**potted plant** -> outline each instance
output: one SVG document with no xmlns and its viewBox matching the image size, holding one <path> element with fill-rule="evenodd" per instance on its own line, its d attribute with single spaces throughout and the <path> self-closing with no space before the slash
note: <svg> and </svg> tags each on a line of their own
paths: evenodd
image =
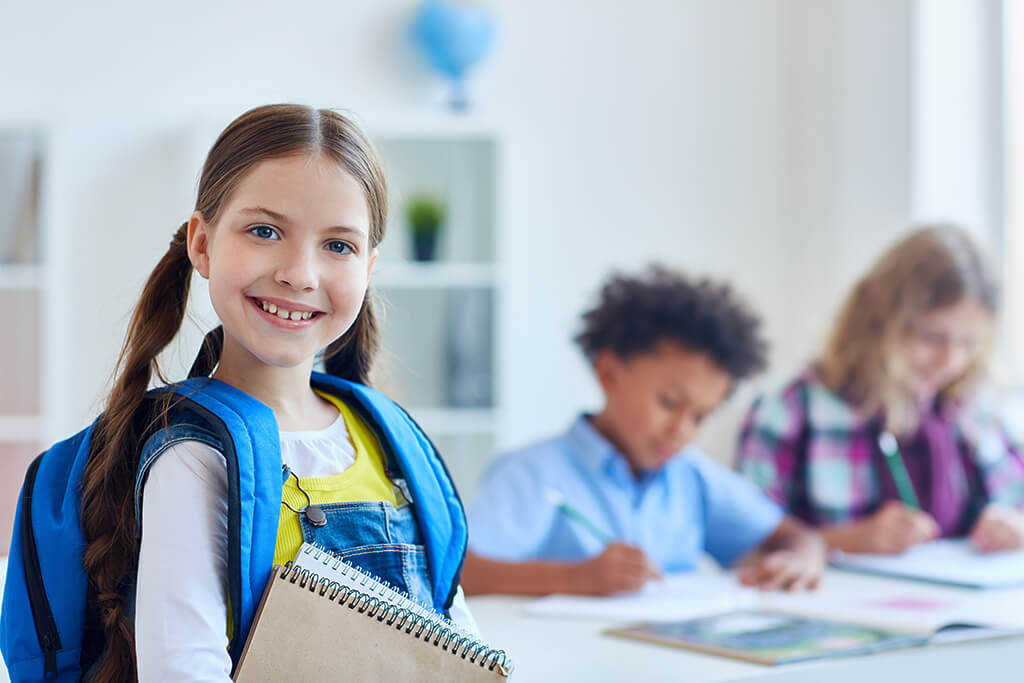
<svg viewBox="0 0 1024 683">
<path fill-rule="evenodd" d="M 438 236 L 442 228 L 445 215 L 445 204 L 438 196 L 425 194 L 418 194 L 409 199 L 405 208 L 406 217 L 411 235 L 414 259 L 418 261 L 428 261 L 433 260 Z"/>
</svg>

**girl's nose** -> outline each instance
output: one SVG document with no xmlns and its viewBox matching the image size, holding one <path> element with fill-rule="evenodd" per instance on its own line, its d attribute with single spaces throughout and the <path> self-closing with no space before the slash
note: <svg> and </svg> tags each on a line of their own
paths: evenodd
<svg viewBox="0 0 1024 683">
<path fill-rule="evenodd" d="M 318 279 L 313 258 L 303 250 L 290 254 L 286 261 L 282 262 L 275 273 L 275 280 L 279 283 L 295 290 L 308 291 L 315 289 L 317 285 Z"/>
</svg>

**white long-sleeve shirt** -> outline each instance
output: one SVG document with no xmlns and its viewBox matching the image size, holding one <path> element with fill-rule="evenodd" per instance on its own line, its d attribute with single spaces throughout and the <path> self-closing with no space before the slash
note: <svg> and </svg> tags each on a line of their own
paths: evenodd
<svg viewBox="0 0 1024 683">
<path fill-rule="evenodd" d="M 227 648 L 227 472 L 222 454 L 199 441 L 186 441 L 170 447 L 152 466 L 145 487 L 142 512 L 143 524 L 136 591 L 135 632 L 139 680 L 145 683 L 152 681 L 203 681 L 230 682 L 231 660 Z M 299 477 L 320 477 L 341 473 L 355 461 L 341 415 L 335 423 L 323 430 L 281 433 L 282 461 Z M 462 628 L 479 635 L 460 586 L 450 611 L 452 620 Z"/>
</svg>

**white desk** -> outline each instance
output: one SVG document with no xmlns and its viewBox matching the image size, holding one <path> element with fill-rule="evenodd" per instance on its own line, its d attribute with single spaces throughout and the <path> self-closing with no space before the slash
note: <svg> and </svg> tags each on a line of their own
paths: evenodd
<svg viewBox="0 0 1024 683">
<path fill-rule="evenodd" d="M 1024 636 L 930 646 L 855 657 L 838 658 L 776 667 L 768 667 L 709 655 L 602 635 L 601 631 L 617 622 L 529 616 L 523 612 L 531 598 L 500 596 L 471 597 L 468 603 L 487 640 L 507 650 L 515 662 L 514 682 L 563 681 L 617 682 L 622 681 L 708 683 L 722 681 L 781 681 L 801 683 L 883 683 L 887 681 L 937 683 L 1024 682 Z M 935 596 L 946 595 L 951 599 L 982 601 L 990 609 L 1011 614 L 1024 614 L 1024 590 L 986 591 L 927 586 L 927 591 Z M 830 571 L 824 589 L 837 595 L 891 589 L 920 589 L 927 585 L 837 571 Z"/>
<path fill-rule="evenodd" d="M 469 605 L 487 639 L 509 650 L 516 664 L 514 683 L 587 681 L 595 683 L 625 681 L 707 683 L 723 681 L 756 681 L 806 683 L 886 683 L 890 681 L 934 683 L 1024 682 L 1024 638 L 1018 637 L 944 645 L 776 667 L 768 667 L 676 649 L 601 635 L 602 630 L 618 622 L 530 617 L 523 613 L 531 598 L 490 596 L 470 598 Z M 1024 614 L 1024 590 L 1002 591 L 977 591 L 929 586 L 928 592 L 997 603 L 1000 610 Z M 833 571 L 822 589 L 838 593 L 914 585 L 895 580 Z M 0 558 L 0 591 L 5 573 L 6 557 Z M 0 660 L 0 681 L 8 681 L 6 670 Z"/>
</svg>

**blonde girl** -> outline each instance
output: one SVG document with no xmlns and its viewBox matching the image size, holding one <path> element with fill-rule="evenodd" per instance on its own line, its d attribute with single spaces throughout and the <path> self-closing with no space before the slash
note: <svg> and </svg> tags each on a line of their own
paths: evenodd
<svg viewBox="0 0 1024 683">
<path fill-rule="evenodd" d="M 933 538 L 969 535 L 978 550 L 991 551 L 1024 547 L 1024 464 L 997 421 L 986 414 L 976 396 L 990 352 L 998 304 L 996 284 L 978 249 L 966 232 L 954 226 L 932 226 L 913 231 L 890 248 L 854 286 L 840 310 L 821 357 L 779 392 L 761 397 L 750 410 L 739 443 L 738 468 L 789 511 L 822 530 L 831 547 L 851 552 L 896 553 Z"/>
</svg>

